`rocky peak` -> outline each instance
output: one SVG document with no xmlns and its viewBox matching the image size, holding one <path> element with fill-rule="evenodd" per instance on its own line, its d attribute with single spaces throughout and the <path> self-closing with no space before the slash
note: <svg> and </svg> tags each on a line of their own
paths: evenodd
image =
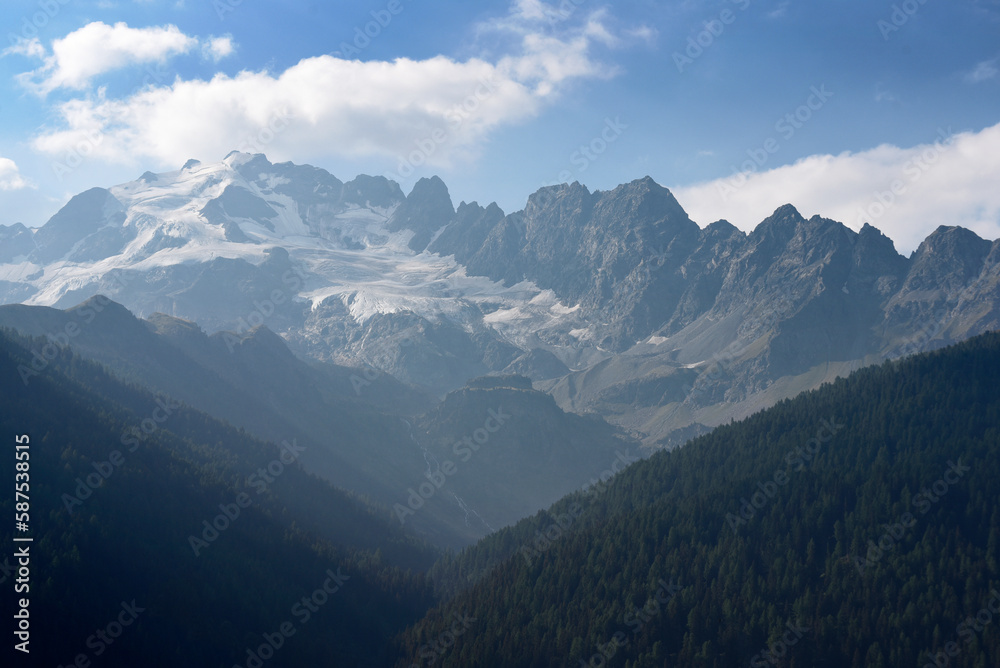
<svg viewBox="0 0 1000 668">
<path fill-rule="evenodd" d="M 489 234 L 504 217 L 504 212 L 493 202 L 485 209 L 476 202 L 467 203 L 462 201 L 455 212 L 453 220 L 428 249 L 442 255 L 454 255 L 455 259 L 464 264 L 478 251 L 482 248 Z"/>
<path fill-rule="evenodd" d="M 899 275 L 905 271 L 908 263 L 905 257 L 899 254 L 896 250 L 893 242 L 879 230 L 866 222 L 858 234 L 855 246 L 853 262 L 856 269 L 875 273 Z"/>
<path fill-rule="evenodd" d="M 746 239 L 746 234 L 727 220 L 721 219 L 706 226 L 702 231 L 702 235 L 704 239 L 728 239 L 736 237 L 742 239 Z"/>
<path fill-rule="evenodd" d="M 759 224 L 748 236 L 749 241 L 755 245 L 786 245 L 796 235 L 799 226 L 806 221 L 792 204 L 786 204 L 776 209 L 774 213 Z"/>
<path fill-rule="evenodd" d="M 550 220 L 554 217 L 564 217 L 576 214 L 589 213 L 595 198 L 586 187 L 577 182 L 570 184 L 563 184 L 541 188 L 529 197 L 524 212 L 525 219 L 528 223 L 529 231 L 533 226 L 530 221 L 542 220 Z"/>
<path fill-rule="evenodd" d="M 985 260 L 991 249 L 991 243 L 981 238 L 972 231 L 959 227 L 940 226 L 923 241 L 911 257 L 912 263 L 905 287 L 909 289 L 933 289 L 966 283 L 979 275 L 983 268 Z"/>
<path fill-rule="evenodd" d="M 439 177 L 434 176 L 430 178 L 421 178 L 414 186 L 410 193 L 397 209 L 389 222 L 390 232 L 405 229 L 411 230 L 415 233 L 408 246 L 416 252 L 423 251 L 436 231 L 452 222 L 455 216 L 455 210 L 447 187 Z"/>
<path fill-rule="evenodd" d="M 250 154 L 233 151 L 225 158 L 224 162 L 228 164 L 236 171 L 247 180 L 252 182 L 257 180 L 260 175 L 269 173 L 273 171 L 274 165 L 268 160 L 264 154 Z"/>
<path fill-rule="evenodd" d="M 627 218 L 638 226 L 646 224 L 682 224 L 691 221 L 686 213 L 668 189 L 659 185 L 650 176 L 621 185 L 610 191 L 600 193 L 600 202 L 597 207 L 603 215 L 621 219 Z"/>
<path fill-rule="evenodd" d="M 397 183 L 381 176 L 360 175 L 344 185 L 343 194 L 343 205 L 355 205 L 361 207 L 372 207 L 384 209 L 388 209 L 404 201 L 405 197 Z"/>
</svg>

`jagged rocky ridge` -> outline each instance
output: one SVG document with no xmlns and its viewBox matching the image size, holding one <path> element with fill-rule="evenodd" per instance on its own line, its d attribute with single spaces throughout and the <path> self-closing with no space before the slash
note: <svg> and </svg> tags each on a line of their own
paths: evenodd
<svg viewBox="0 0 1000 668">
<path fill-rule="evenodd" d="M 941 226 L 908 258 L 898 254 L 890 240 L 869 224 L 858 232 L 818 216 L 807 220 L 786 204 L 747 235 L 723 220 L 699 228 L 669 191 L 647 177 L 607 191 L 591 192 L 579 183 L 544 188 L 530 196 L 523 210 L 507 214 L 494 204 L 453 203 L 444 183 L 436 177 L 419 181 L 408 195 L 384 178 L 363 176 L 346 183 L 320 169 L 235 153 L 215 165 L 190 162 L 180 170 L 78 195 L 38 231 L 18 226 L 0 228 L 0 300 L 67 307 L 103 292 L 142 316 L 158 311 L 196 321 L 209 332 L 263 325 L 280 334 L 299 355 L 351 365 L 369 365 L 442 395 L 485 373 L 521 373 L 552 394 L 561 407 L 579 412 L 595 411 L 655 445 L 673 445 L 699 430 L 746 414 L 880 358 L 939 347 L 996 327 L 1000 246 L 962 228 Z"/>
</svg>

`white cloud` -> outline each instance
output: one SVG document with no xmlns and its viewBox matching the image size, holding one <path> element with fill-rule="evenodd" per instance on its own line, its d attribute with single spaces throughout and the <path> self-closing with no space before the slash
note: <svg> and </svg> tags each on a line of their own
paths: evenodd
<svg viewBox="0 0 1000 668">
<path fill-rule="evenodd" d="M 994 59 L 983 61 L 977 64 L 975 68 L 964 75 L 964 79 L 967 83 L 976 84 L 995 78 L 999 72 L 997 67 L 998 59 Z"/>
<path fill-rule="evenodd" d="M 46 54 L 45 49 L 37 37 L 29 39 L 20 39 L 2 52 L 0 52 L 0 56 L 4 56 L 14 54 L 21 55 L 33 58 L 44 58 Z"/>
<path fill-rule="evenodd" d="M 18 167 L 12 159 L 0 157 L 0 191 L 9 191 L 32 187 L 32 184 L 22 177 Z"/>
<path fill-rule="evenodd" d="M 618 48 L 638 42 L 653 43 L 657 35 L 655 29 L 645 25 L 627 28 L 613 28 L 614 19 L 606 8 L 602 7 L 588 12 L 580 12 L 581 7 L 588 0 L 560 0 L 551 4 L 540 0 L 515 0 L 507 15 L 478 24 L 476 28 L 479 33 L 507 33 L 522 37 L 530 35 L 568 33 L 574 30 L 581 36 L 610 48 Z"/>
<path fill-rule="evenodd" d="M 544 20 L 549 16 L 554 14 L 549 6 L 539 0 L 516 0 L 511 11 L 512 15 L 520 19 L 530 21 Z"/>
<path fill-rule="evenodd" d="M 202 50 L 205 58 L 218 62 L 234 52 L 235 46 L 229 35 L 220 37 L 213 37 L 203 44 Z"/>
<path fill-rule="evenodd" d="M 187 52 L 198 44 L 198 39 L 182 34 L 176 26 L 133 28 L 121 21 L 111 26 L 101 22 L 93 22 L 52 42 L 52 54 L 45 57 L 43 66 L 20 77 L 23 84 L 43 95 L 59 88 L 85 89 L 94 77 L 129 65 L 163 61 L 171 56 Z M 40 54 L 36 50 L 34 55 L 45 55 L 44 48 Z"/>
<path fill-rule="evenodd" d="M 619 38 L 612 34 L 605 25 L 600 15 L 595 15 L 588 20 L 583 34 L 610 47 L 618 46 L 620 42 Z"/>
<path fill-rule="evenodd" d="M 900 252 L 908 253 L 940 225 L 961 225 L 988 239 L 1000 238 L 1000 189 L 996 186 L 1000 173 L 1000 124 L 975 132 L 965 132 L 946 139 L 909 148 L 884 145 L 862 152 L 810 156 L 787 166 L 748 175 L 745 179 L 738 176 L 672 189 L 681 205 L 701 225 L 723 218 L 747 232 L 783 204 L 792 203 L 806 217 L 816 214 L 842 222 L 857 231 L 867 221 L 893 239 Z"/>
<path fill-rule="evenodd" d="M 82 141 L 93 147 L 90 156 L 126 165 L 153 161 L 164 166 L 178 165 L 191 156 L 218 158 L 235 149 L 266 151 L 273 159 L 317 160 L 331 155 L 352 157 L 378 155 L 400 159 L 426 147 L 418 161 L 441 166 L 474 156 L 484 139 L 496 128 L 530 118 L 571 80 L 613 76 L 614 70 L 593 59 L 590 52 L 594 39 L 578 28 L 557 36 L 554 31 L 523 31 L 506 55 L 489 61 L 477 58 L 460 61 L 442 56 L 422 60 L 356 61 L 327 56 L 306 58 L 282 72 L 245 71 L 233 76 L 219 73 L 209 80 L 176 80 L 169 85 L 147 87 L 125 98 L 111 99 L 102 91 L 57 105 L 62 127 L 44 130 L 32 143 L 37 150 L 57 157 L 71 152 Z M 532 13 L 530 1 L 521 3 Z"/>
</svg>

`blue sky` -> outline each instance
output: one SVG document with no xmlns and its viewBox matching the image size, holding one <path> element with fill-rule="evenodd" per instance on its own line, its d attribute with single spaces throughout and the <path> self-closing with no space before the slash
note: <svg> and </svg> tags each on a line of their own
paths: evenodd
<svg viewBox="0 0 1000 668">
<path fill-rule="evenodd" d="M 347 180 L 359 173 L 390 175 L 407 191 L 418 177 L 440 174 L 456 201 L 497 201 L 506 212 L 521 208 L 529 194 L 545 184 L 577 180 L 593 189 L 607 189 L 647 174 L 670 189 L 700 225 L 724 217 L 747 231 L 785 201 L 806 215 L 821 214 L 858 229 L 867 221 L 884 230 L 904 253 L 940 224 L 962 224 L 993 240 L 1000 232 L 1000 0 L 813 1 L 796 0 L 626 1 L 566 0 L 463 3 L 398 0 L 334 3 L 251 0 L 6 0 L 0 12 L 5 30 L 0 75 L 0 224 L 40 225 L 75 192 L 135 179 L 141 172 L 177 169 L 188 157 L 217 162 L 234 148 L 264 152 L 274 161 L 308 162 Z"/>
</svg>

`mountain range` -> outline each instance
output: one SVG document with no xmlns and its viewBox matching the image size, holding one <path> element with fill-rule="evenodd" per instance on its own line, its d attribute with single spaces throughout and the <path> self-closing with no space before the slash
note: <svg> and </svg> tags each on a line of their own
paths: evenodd
<svg viewBox="0 0 1000 668">
<path fill-rule="evenodd" d="M 440 178 L 420 179 L 407 196 L 388 178 L 360 176 L 346 183 L 321 169 L 234 152 L 219 164 L 190 161 L 176 172 L 152 174 L 112 188 L 95 188 L 73 198 L 41 228 L 0 227 L 0 302 L 70 308 L 99 293 L 120 303 L 143 319 L 159 313 L 195 322 L 209 334 L 230 330 L 240 337 L 259 325 L 276 332 L 298 357 L 380 372 L 439 397 L 484 374 L 523 374 L 567 411 L 598 414 L 653 449 L 681 444 L 686 438 L 882 359 L 939 347 L 997 327 L 1000 246 L 962 228 L 942 225 L 907 258 L 897 253 L 891 240 L 867 223 L 859 232 L 817 215 L 807 220 L 786 204 L 747 234 L 723 220 L 699 228 L 668 190 L 646 177 L 607 191 L 591 192 L 579 183 L 546 187 L 531 195 L 522 210 L 507 214 L 494 204 L 454 203 Z"/>
</svg>

